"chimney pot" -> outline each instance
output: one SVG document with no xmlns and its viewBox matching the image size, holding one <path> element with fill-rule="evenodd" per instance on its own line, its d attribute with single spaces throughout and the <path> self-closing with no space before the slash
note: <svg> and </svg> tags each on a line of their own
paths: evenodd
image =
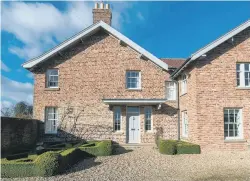
<svg viewBox="0 0 250 181">
<path fill-rule="evenodd" d="M 104 5 L 102 1 L 100 4 L 100 9 L 104 9 Z"/>
<path fill-rule="evenodd" d="M 98 9 L 98 5 L 100 4 L 96 3 L 95 4 L 95 8 L 93 9 Z"/>
<path fill-rule="evenodd" d="M 93 23 L 98 23 L 96 22 L 102 21 L 110 25 L 111 25 L 112 13 L 110 7 L 110 5 L 109 4 L 105 4 L 102 2 L 100 3 L 95 3 L 95 7 L 93 9 Z"/>
</svg>

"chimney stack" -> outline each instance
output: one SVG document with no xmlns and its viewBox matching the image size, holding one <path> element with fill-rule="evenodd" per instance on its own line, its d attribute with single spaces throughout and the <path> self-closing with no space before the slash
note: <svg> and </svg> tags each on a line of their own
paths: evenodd
<svg viewBox="0 0 250 181">
<path fill-rule="evenodd" d="M 93 10 L 93 22 L 94 24 L 100 21 L 102 21 L 110 25 L 111 25 L 112 14 L 111 11 L 109 4 L 105 4 L 102 2 L 100 3 L 95 3 L 95 6 Z"/>
</svg>

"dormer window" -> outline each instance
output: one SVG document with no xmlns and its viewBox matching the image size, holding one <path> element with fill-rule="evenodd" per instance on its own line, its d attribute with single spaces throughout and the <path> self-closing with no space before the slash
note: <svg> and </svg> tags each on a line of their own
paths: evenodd
<svg viewBox="0 0 250 181">
<path fill-rule="evenodd" d="M 48 88 L 58 88 L 58 69 L 48 69 L 46 75 L 46 81 L 47 79 L 46 83 L 47 81 L 46 86 Z"/>
</svg>

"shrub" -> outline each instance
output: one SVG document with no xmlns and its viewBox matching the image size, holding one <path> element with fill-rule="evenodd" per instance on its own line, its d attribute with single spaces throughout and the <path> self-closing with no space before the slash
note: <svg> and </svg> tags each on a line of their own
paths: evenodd
<svg viewBox="0 0 250 181">
<path fill-rule="evenodd" d="M 177 154 L 200 154 L 200 146 L 196 144 L 186 142 L 182 141 L 178 142 L 176 146 L 177 152 Z"/>
<path fill-rule="evenodd" d="M 1 177 L 4 178 L 24 177 L 27 177 L 36 176 L 38 171 L 36 165 L 32 162 L 20 162 L 8 161 L 8 163 L 2 163 L 1 166 Z"/>
<path fill-rule="evenodd" d="M 163 154 L 172 155 L 176 154 L 176 145 L 177 141 L 175 140 L 165 140 L 159 139 L 159 152 Z"/>
<path fill-rule="evenodd" d="M 62 157 L 61 157 L 60 161 L 60 165 L 59 172 L 61 173 L 63 172 L 75 164 L 83 159 L 83 154 L 81 150 L 77 148 L 71 148 L 69 149 L 68 149 L 60 153 Z"/>
<path fill-rule="evenodd" d="M 81 147 L 77 148 L 72 148 L 62 151 L 53 151 L 46 152 L 38 156 L 36 155 L 29 155 L 28 158 L 24 158 L 13 160 L 8 161 L 7 159 L 1 159 L 1 176 L 6 178 L 7 177 L 11 178 L 18 177 L 44 176 L 42 177 L 57 175 L 55 174 L 61 173 L 87 156 L 106 156 L 112 154 L 112 142 L 109 140 L 105 140 L 107 141 L 92 142 L 86 145 L 82 145 Z"/>
<path fill-rule="evenodd" d="M 56 175 L 59 171 L 59 163 L 61 155 L 59 153 L 55 152 L 48 152 L 41 154 L 35 161 L 35 163 L 39 171 L 38 174 L 40 176 L 51 176 Z"/>
<path fill-rule="evenodd" d="M 105 141 L 95 142 L 95 146 L 87 146 L 83 145 L 79 147 L 80 150 L 85 152 L 84 156 L 86 157 L 93 156 L 107 156 L 112 155 L 112 141 L 110 140 L 103 140 Z M 93 142 L 89 143 L 92 144 L 92 143 Z"/>
</svg>

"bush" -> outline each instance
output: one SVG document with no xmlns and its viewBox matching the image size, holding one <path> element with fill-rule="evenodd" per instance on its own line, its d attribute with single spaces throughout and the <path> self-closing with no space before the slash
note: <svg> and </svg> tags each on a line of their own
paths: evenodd
<svg viewBox="0 0 250 181">
<path fill-rule="evenodd" d="M 80 149 L 76 148 L 70 148 L 72 149 L 68 149 L 60 153 L 62 157 L 61 157 L 60 161 L 60 165 L 59 172 L 61 173 L 63 172 L 75 164 L 80 161 L 84 158 L 83 155 L 84 155 Z"/>
<path fill-rule="evenodd" d="M 105 140 L 107 141 L 92 142 L 86 145 L 82 145 L 81 147 L 77 148 L 72 148 L 62 151 L 53 151 L 46 152 L 38 156 L 36 155 L 29 155 L 28 158 L 24 158 L 13 160 L 8 161 L 7 159 L 1 159 L 1 176 L 7 178 L 21 177 L 44 176 L 42 177 L 57 175 L 55 174 L 61 173 L 87 156 L 106 156 L 112 154 L 112 142 L 109 140 Z"/>
<path fill-rule="evenodd" d="M 85 152 L 84 156 L 86 157 L 93 156 L 107 156 L 112 155 L 112 141 L 110 140 L 103 140 L 105 141 L 95 142 L 95 146 L 89 145 L 91 146 L 87 146 L 83 145 L 79 147 L 80 150 Z M 90 144 L 92 144 L 91 142 Z"/>
<path fill-rule="evenodd" d="M 14 162 L 10 161 L 7 163 L 2 163 L 1 166 L 1 177 L 4 178 L 24 177 L 29 177 L 38 175 L 37 174 L 37 169 L 36 165 L 32 162 L 31 163 L 27 162 Z"/>
<path fill-rule="evenodd" d="M 196 144 L 185 142 L 181 141 L 179 142 L 178 142 L 176 146 L 177 150 L 177 154 L 200 154 L 200 146 Z"/>
<path fill-rule="evenodd" d="M 40 176 L 52 176 L 57 174 L 58 172 L 59 174 L 59 163 L 61 156 L 59 153 L 53 152 L 48 152 L 41 154 L 35 161 L 35 163 L 39 171 L 38 174 Z"/>
<path fill-rule="evenodd" d="M 163 154 L 172 155 L 176 154 L 176 145 L 177 141 L 175 140 L 165 140 L 159 139 L 159 152 Z"/>
</svg>

